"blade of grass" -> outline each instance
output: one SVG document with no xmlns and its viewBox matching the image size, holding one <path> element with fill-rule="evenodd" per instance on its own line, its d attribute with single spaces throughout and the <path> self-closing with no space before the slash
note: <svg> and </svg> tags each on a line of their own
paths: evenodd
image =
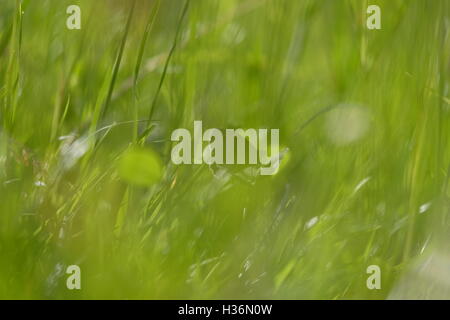
<svg viewBox="0 0 450 320">
<path fill-rule="evenodd" d="M 136 3 L 136 0 L 134 0 L 131 6 L 128 16 L 127 22 L 123 36 L 121 42 L 117 56 L 113 67 L 113 71 L 108 90 L 105 102 L 100 114 L 99 120 L 100 122 L 108 111 L 112 95 L 116 81 L 118 73 L 122 59 L 124 50 L 128 36 L 130 27 Z"/>
<path fill-rule="evenodd" d="M 163 72 L 160 79 L 156 92 L 153 98 L 149 113 L 148 119 L 151 121 L 152 120 L 158 98 L 160 92 L 165 79 L 170 61 L 177 46 L 179 36 L 184 18 L 188 10 L 190 0 L 186 0 L 183 8 L 182 13 L 178 22 L 175 35 L 172 46 L 170 50 L 164 66 Z M 149 132 L 148 132 L 139 140 L 144 141 Z"/>
<path fill-rule="evenodd" d="M 144 53 L 147 41 L 150 33 L 154 24 L 155 19 L 160 7 L 160 0 L 158 0 L 154 5 L 154 10 L 149 16 L 145 30 L 141 41 L 134 71 L 133 88 L 133 109 L 135 112 L 135 119 L 138 120 L 138 112 L 137 103 L 138 99 L 137 86 Z M 134 140 L 136 140 L 138 135 L 138 123 L 136 122 L 133 133 Z"/>
</svg>

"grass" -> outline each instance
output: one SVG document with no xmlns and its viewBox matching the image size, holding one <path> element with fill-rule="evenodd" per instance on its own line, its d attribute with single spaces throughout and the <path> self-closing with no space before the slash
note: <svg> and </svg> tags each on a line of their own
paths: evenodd
<svg viewBox="0 0 450 320">
<path fill-rule="evenodd" d="M 449 139 L 450 4 L 445 0 L 372 0 L 382 9 L 382 30 L 365 29 L 367 1 L 285 0 L 175 1 L 2 0 L 0 4 L 0 298 L 49 299 L 263 298 L 268 299 L 377 299 L 411 297 L 415 292 L 423 298 L 449 297 L 446 272 L 437 272 L 448 260 L 450 144 Z M 253 176 L 241 166 L 209 167 L 205 165 L 175 166 L 170 162 L 170 132 L 179 127 L 191 128 L 194 120 L 201 120 L 207 128 L 279 128 L 284 155 L 279 173 L 273 176 Z M 66 29 L 66 7 L 74 3 L 82 8 L 82 30 Z M 75 263 L 81 267 L 82 290 L 66 289 L 66 267 Z M 366 289 L 366 267 L 376 264 L 382 269 L 382 290 Z"/>
</svg>

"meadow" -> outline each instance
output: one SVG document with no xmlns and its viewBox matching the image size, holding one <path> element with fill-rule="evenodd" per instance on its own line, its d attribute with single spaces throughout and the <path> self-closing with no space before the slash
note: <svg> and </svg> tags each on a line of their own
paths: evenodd
<svg viewBox="0 0 450 320">
<path fill-rule="evenodd" d="M 0 0 L 0 299 L 353 299 L 450 298 L 450 227 L 450 1 L 444 0 L 18 0 Z M 178 128 L 190 128 L 197 119 L 209 128 L 279 128 L 281 161 L 278 173 L 262 177 L 246 165 L 175 165 L 171 160 L 171 133 Z M 381 7 L 381 30 L 369 30 L 366 26 L 368 4 Z M 66 267 L 77 264 L 81 271 L 81 290 L 68 290 Z M 81 29 L 70 30 L 66 27 L 68 5 L 81 7 Z M 373 265 L 381 267 L 381 289 L 367 289 L 367 267 Z"/>
</svg>

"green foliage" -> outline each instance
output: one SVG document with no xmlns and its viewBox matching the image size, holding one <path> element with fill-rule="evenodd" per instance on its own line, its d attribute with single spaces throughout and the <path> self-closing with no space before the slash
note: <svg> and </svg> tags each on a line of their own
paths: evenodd
<svg viewBox="0 0 450 320">
<path fill-rule="evenodd" d="M 150 149 L 133 149 L 126 152 L 120 160 L 118 168 L 119 176 L 130 184 L 134 184 L 138 186 L 149 186 L 158 182 L 159 182 L 162 176 L 162 165 L 158 155 Z"/>
</svg>

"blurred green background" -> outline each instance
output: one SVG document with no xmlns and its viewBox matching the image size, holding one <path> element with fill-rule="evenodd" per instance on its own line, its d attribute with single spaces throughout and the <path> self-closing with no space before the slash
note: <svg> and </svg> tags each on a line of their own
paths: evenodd
<svg viewBox="0 0 450 320">
<path fill-rule="evenodd" d="M 450 2 L 446 0 L 226 0 L 140 0 L 134 1 L 104 0 L 0 0 L 0 299 L 189 299 L 200 298 L 327 299 L 450 298 L 449 204 L 450 38 Z M 246 166 L 173 165 L 170 160 L 170 133 L 178 127 L 192 128 L 193 120 L 202 120 L 204 128 L 279 128 L 283 156 L 279 172 L 273 176 L 259 176 Z M 81 266 L 81 290 L 67 290 L 65 269 L 74 264 Z M 367 5 L 380 5 L 382 30 L 366 29 Z M 81 30 L 68 30 L 66 8 L 73 3 L 81 7 Z M 368 290 L 366 267 L 375 264 L 381 267 L 382 289 Z"/>
</svg>

